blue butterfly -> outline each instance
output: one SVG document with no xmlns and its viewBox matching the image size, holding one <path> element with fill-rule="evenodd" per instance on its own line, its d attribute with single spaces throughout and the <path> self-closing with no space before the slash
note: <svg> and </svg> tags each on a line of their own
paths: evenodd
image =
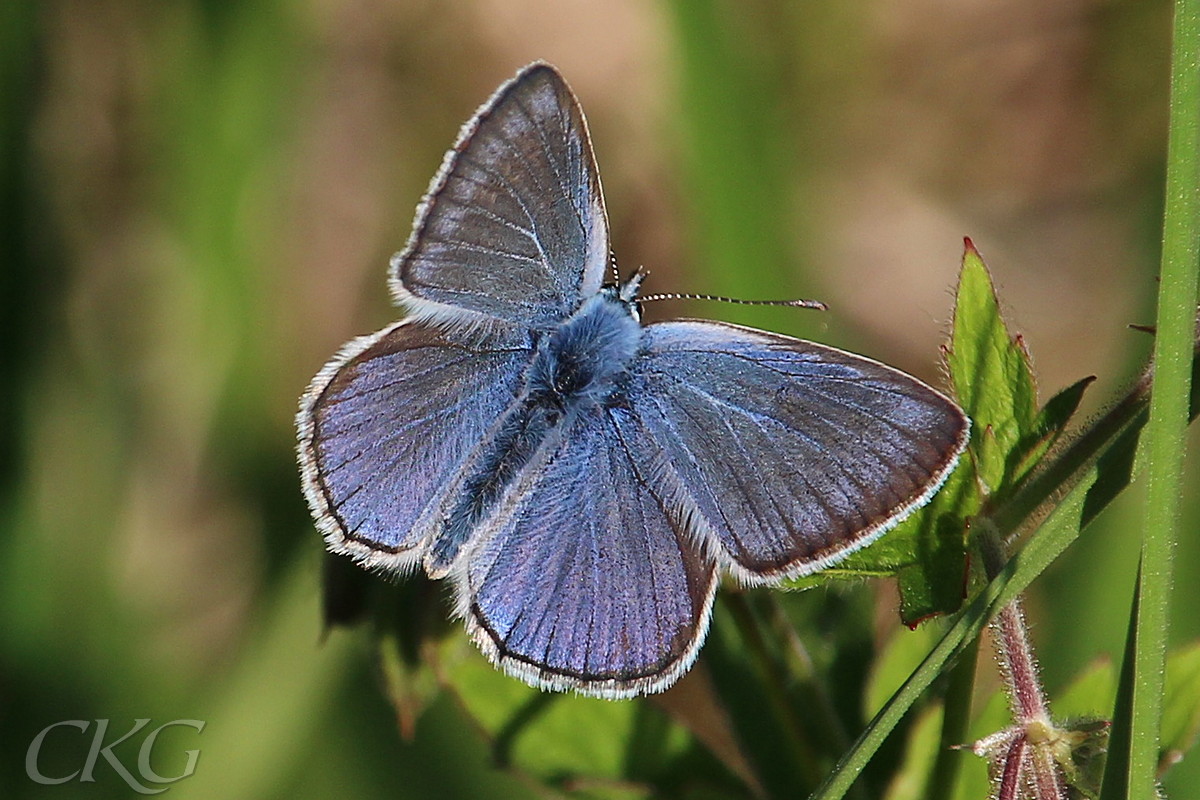
<svg viewBox="0 0 1200 800">
<path fill-rule="evenodd" d="M 407 247 L 390 262 L 389 289 L 409 315 L 377 333 L 351 341 L 311 382 L 298 415 L 300 468 L 308 503 L 330 549 L 370 567 L 401 574 L 421 566 L 431 578 L 450 577 L 468 632 L 491 662 L 534 686 L 616 699 L 667 689 L 691 666 L 705 636 L 720 572 L 752 586 L 817 572 L 871 542 L 929 500 L 952 470 L 968 440 L 969 420 L 952 401 L 915 378 L 866 358 L 791 337 L 723 323 L 684 319 L 641 326 L 637 294 L 643 276 L 604 284 L 610 260 L 607 218 L 584 116 L 575 96 L 554 67 L 536 62 L 498 89 L 463 128 L 419 206 Z"/>
</svg>

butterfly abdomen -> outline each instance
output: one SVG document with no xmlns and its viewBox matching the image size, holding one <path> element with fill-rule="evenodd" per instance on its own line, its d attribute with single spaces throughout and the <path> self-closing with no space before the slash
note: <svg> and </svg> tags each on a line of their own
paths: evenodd
<svg viewBox="0 0 1200 800">
<path fill-rule="evenodd" d="M 475 529 L 497 504 L 507 489 L 528 463 L 559 422 L 560 415 L 552 409 L 532 402 L 526 397 L 509 410 L 494 430 L 492 436 L 483 444 L 473 469 L 461 485 L 457 497 L 448 514 L 442 531 L 435 540 L 428 563 L 432 574 L 447 570 Z"/>
<path fill-rule="evenodd" d="M 477 526 L 489 515 L 547 439 L 560 427 L 569 426 L 580 412 L 595 405 L 609 403 L 624 384 L 623 378 L 637 353 L 642 329 L 626 303 L 605 292 L 584 303 L 578 311 L 542 340 L 526 374 L 524 391 L 481 447 L 474 465 L 461 487 L 432 550 L 429 566 L 434 574 L 447 570 Z"/>
</svg>

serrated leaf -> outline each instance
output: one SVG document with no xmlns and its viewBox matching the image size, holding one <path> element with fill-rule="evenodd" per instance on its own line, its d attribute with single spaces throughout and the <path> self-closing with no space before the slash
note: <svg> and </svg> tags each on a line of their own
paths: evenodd
<svg viewBox="0 0 1200 800">
<path fill-rule="evenodd" d="M 980 502 L 974 478 L 974 469 L 967 454 L 928 505 L 898 526 L 896 533 L 911 540 L 913 559 L 897 570 L 901 621 L 910 628 L 931 616 L 954 612 L 962 605 L 966 590 L 967 558 L 967 538 L 966 519 L 978 511 Z"/>
<path fill-rule="evenodd" d="M 1006 466 L 1011 451 L 1000 439 L 992 426 L 984 426 L 974 436 L 968 456 L 971 460 L 979 487 L 989 496 L 994 496 L 1000 493 L 1006 471 Z"/>
<path fill-rule="evenodd" d="M 1060 391 L 1045 404 L 1035 418 L 1032 431 L 1019 443 L 1009 457 L 1009 465 L 1006 469 L 1007 483 L 1014 485 L 1022 481 L 1053 446 L 1061 435 L 1070 419 L 1076 411 L 1088 386 L 1095 380 L 1095 376 L 1088 376 Z"/>
<path fill-rule="evenodd" d="M 957 399 L 974 423 L 977 436 L 990 428 L 999 453 L 1007 454 L 1025 437 L 1031 434 L 1037 414 L 1036 387 L 1028 354 L 1020 337 L 1011 337 L 1001 316 L 994 286 L 985 264 L 971 241 L 967 239 L 956 297 L 951 345 L 947 353 L 947 363 Z M 997 489 L 1004 480 L 1003 462 L 989 457 L 977 463 L 978 476 L 986 492 Z"/>
<path fill-rule="evenodd" d="M 1004 486 L 1009 452 L 1032 431 L 1036 414 L 1036 389 L 1028 356 L 1020 337 L 1011 337 L 1001 317 L 994 287 L 982 258 L 968 238 L 959 277 L 950 346 L 944 353 L 956 397 L 974 424 L 971 449 L 950 479 L 926 509 L 899 528 L 910 528 L 915 559 L 898 570 L 902 621 L 911 627 L 929 616 L 957 611 L 965 597 L 967 557 L 966 520 L 979 511 L 985 494 Z"/>
<path fill-rule="evenodd" d="M 1016 558 L 970 602 L 929 655 L 875 717 L 812 796 L 813 800 L 841 800 L 904 716 L 956 656 L 960 655 L 985 626 L 983 622 L 1020 593 L 1077 539 L 1080 530 L 1093 521 L 1130 482 L 1131 466 L 1148 412 L 1148 402 L 1136 392 L 1121 402 L 1099 426 L 1095 426 L 1077 441 L 1078 451 L 1064 454 L 1067 464 L 1077 464 L 1057 505 L 1025 541 L 1020 558 Z M 1200 406 L 1200 356 L 1194 355 L 1191 414 L 1194 418 Z M 1109 754 L 1122 749 L 1115 724 L 1109 742 Z M 1046 487 L 1038 487 L 1034 495 L 1045 497 Z M 1091 460 L 1096 453 L 1104 454 Z"/>
<path fill-rule="evenodd" d="M 894 530 L 889 532 L 876 542 L 815 574 L 791 579 L 781 584 L 787 589 L 805 589 L 824 584 L 831 580 L 860 580 L 866 578 L 893 577 L 903 568 L 916 562 L 918 555 L 915 529 L 911 530 L 903 523 Z"/>
</svg>

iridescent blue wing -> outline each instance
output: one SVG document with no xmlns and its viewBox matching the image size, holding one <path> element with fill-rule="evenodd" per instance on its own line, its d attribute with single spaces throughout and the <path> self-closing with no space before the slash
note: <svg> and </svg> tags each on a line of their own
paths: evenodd
<svg viewBox="0 0 1200 800">
<path fill-rule="evenodd" d="M 546 330 L 573 312 L 582 300 L 599 290 L 609 259 L 608 230 L 601 189 L 581 108 L 563 78 L 549 65 L 534 63 L 501 87 L 464 127 L 417 212 L 414 229 L 405 250 L 393 259 L 389 280 L 394 294 L 418 317 L 488 326 L 498 320 Z"/>
<path fill-rule="evenodd" d="M 512 334 L 509 339 L 492 338 L 485 342 L 407 319 L 377 333 L 351 342 L 317 375 L 302 400 L 297 420 L 302 478 L 309 505 L 332 551 L 351 555 L 370 566 L 407 570 L 418 563 L 435 525 L 436 509 L 463 463 L 519 392 L 519 379 L 531 355 L 527 334 Z"/>
<path fill-rule="evenodd" d="M 715 566 L 679 523 L 670 519 L 619 435 L 614 416 L 623 412 L 595 407 L 576 418 L 535 483 L 490 527 L 490 533 L 460 564 L 456 577 L 460 606 L 472 636 L 492 662 L 534 685 L 607 697 L 626 697 L 667 688 L 692 664 L 705 633 L 715 585 Z"/>
<path fill-rule="evenodd" d="M 817 571 L 871 541 L 930 498 L 954 466 L 968 439 L 969 421 L 951 401 L 919 380 L 870 359 L 789 337 L 721 323 L 678 321 L 647 326 L 642 358 L 630 392 L 634 424 L 622 430 L 627 437 L 641 436 L 653 441 L 663 457 L 661 483 L 676 508 L 714 545 L 713 551 L 737 577 L 753 583 Z"/>
</svg>

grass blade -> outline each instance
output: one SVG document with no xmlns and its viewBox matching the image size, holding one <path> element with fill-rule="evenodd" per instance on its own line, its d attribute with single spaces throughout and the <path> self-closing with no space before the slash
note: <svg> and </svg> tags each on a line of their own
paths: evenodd
<svg viewBox="0 0 1200 800">
<path fill-rule="evenodd" d="M 1172 62 L 1171 101 L 1162 261 L 1158 299 L 1154 386 L 1145 441 L 1147 492 L 1141 563 L 1134 608 L 1136 628 L 1133 644 L 1130 725 L 1128 740 L 1129 752 L 1128 797 L 1155 797 L 1168 625 L 1168 610 L 1172 581 L 1171 559 L 1179 522 L 1186 431 L 1197 296 L 1197 267 L 1200 260 L 1200 68 L 1200 0 L 1176 0 Z"/>
</svg>

